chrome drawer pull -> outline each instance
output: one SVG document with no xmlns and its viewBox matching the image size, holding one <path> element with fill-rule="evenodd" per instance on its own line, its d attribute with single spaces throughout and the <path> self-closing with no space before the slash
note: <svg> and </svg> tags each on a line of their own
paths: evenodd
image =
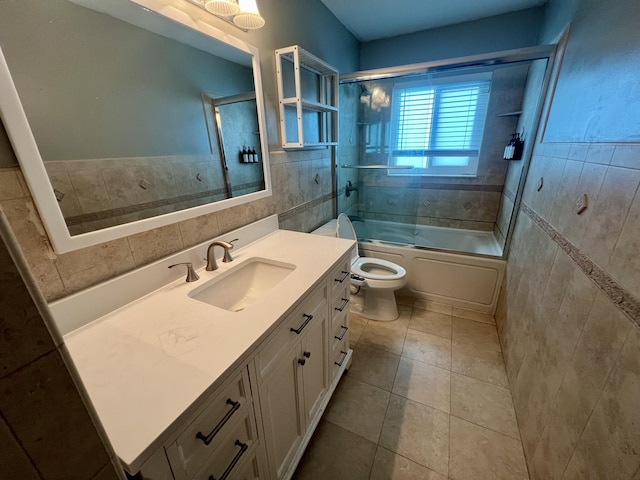
<svg viewBox="0 0 640 480">
<path fill-rule="evenodd" d="M 334 336 L 334 338 L 339 340 L 339 341 L 343 340 L 344 337 L 349 329 L 349 328 L 345 326 L 341 326 L 341 327 L 343 330 L 340 336 Z"/>
<path fill-rule="evenodd" d="M 334 309 L 340 312 L 342 312 L 346 306 L 349 302 L 349 299 L 347 298 L 342 298 L 343 302 L 341 306 L 339 307 L 334 307 Z"/>
<path fill-rule="evenodd" d="M 341 358 L 340 362 L 334 362 L 334 364 L 340 367 L 342 366 L 348 354 L 346 351 L 341 351 L 341 352 L 343 355 L 342 360 Z"/>
<path fill-rule="evenodd" d="M 240 450 L 234 457 L 222 475 L 218 480 L 225 480 L 229 475 L 242 456 L 248 448 L 248 444 L 240 442 L 240 440 L 236 440 L 234 445 L 241 447 Z M 214 476 L 210 475 L 207 480 L 216 480 Z"/>
<path fill-rule="evenodd" d="M 225 415 L 209 434 L 205 436 L 201 431 L 196 434 L 196 438 L 202 440 L 204 444 L 208 446 L 223 427 L 232 416 L 241 406 L 241 402 L 235 402 L 228 397 L 226 404 L 233 406 Z"/>
<path fill-rule="evenodd" d="M 341 283 L 343 283 L 345 279 L 349 276 L 350 272 L 348 271 L 341 271 L 342 275 L 343 274 L 342 278 L 338 279 L 334 279 L 334 281 Z"/>
<path fill-rule="evenodd" d="M 294 332 L 299 335 L 307 325 L 313 318 L 313 315 L 305 314 L 302 316 L 306 319 L 302 325 L 297 329 L 294 329 L 292 326 L 290 329 L 291 332 Z"/>
</svg>

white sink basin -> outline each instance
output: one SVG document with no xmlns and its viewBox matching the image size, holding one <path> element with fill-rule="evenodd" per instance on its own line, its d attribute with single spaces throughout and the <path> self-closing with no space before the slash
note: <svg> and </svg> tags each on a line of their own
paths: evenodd
<svg viewBox="0 0 640 480">
<path fill-rule="evenodd" d="M 218 277 L 189 292 L 189 297 L 216 307 L 233 312 L 239 312 L 266 296 L 277 284 L 295 269 L 295 265 L 256 257 L 249 259 L 236 268 L 231 269 Z"/>
</svg>

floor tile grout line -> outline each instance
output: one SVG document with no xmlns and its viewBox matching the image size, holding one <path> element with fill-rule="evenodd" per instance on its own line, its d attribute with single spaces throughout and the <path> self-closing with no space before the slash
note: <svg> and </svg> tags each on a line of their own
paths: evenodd
<svg viewBox="0 0 640 480">
<path fill-rule="evenodd" d="M 522 443 L 520 438 L 516 438 L 510 435 L 498 431 L 493 428 L 483 425 L 462 417 L 458 415 L 450 414 L 450 417 L 454 417 L 459 420 L 461 420 L 474 425 L 478 427 L 483 428 L 492 432 L 513 440 L 519 442 L 521 445 Z M 518 433 L 520 433 L 519 430 L 519 425 L 518 428 Z"/>
</svg>

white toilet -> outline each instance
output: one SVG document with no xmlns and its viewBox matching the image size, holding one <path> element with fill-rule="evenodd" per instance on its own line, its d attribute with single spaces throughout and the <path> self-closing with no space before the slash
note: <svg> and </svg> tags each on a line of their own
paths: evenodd
<svg viewBox="0 0 640 480">
<path fill-rule="evenodd" d="M 406 271 L 403 267 L 386 260 L 370 257 L 360 257 L 357 245 L 351 261 L 352 285 L 360 288 L 363 295 L 358 295 L 352 303 L 353 311 L 366 318 L 381 321 L 391 321 L 397 319 L 399 315 L 394 294 L 395 290 L 402 288 L 407 283 Z M 343 213 L 338 216 L 337 223 L 337 236 L 341 238 L 357 240 L 356 233 L 348 216 Z M 362 298 L 359 302 L 357 297 Z"/>
</svg>

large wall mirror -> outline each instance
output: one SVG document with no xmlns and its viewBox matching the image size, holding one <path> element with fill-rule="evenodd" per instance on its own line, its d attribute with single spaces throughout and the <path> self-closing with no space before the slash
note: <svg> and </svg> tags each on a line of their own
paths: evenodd
<svg viewBox="0 0 640 480">
<path fill-rule="evenodd" d="M 62 253 L 262 198 L 271 194 L 262 92 L 257 49 L 216 29 L 207 22 L 208 14 L 192 4 L 152 0 L 139 0 L 140 6 L 128 0 L 23 0 L 0 5 L 0 109 L 3 121 L 55 250 Z"/>
</svg>

